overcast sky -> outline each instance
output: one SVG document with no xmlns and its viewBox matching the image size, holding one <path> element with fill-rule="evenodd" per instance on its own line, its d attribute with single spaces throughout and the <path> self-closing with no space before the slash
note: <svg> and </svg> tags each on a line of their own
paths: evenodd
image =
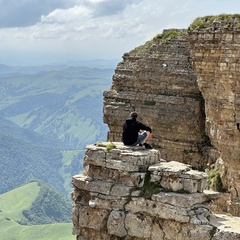
<svg viewBox="0 0 240 240">
<path fill-rule="evenodd" d="M 127 52 L 151 39 L 158 34 L 164 29 L 173 28 L 187 28 L 195 18 L 207 15 L 214 15 L 224 13 L 240 13 L 240 0 L 0 0 L 0 63 L 12 65 L 31 65 L 82 59 L 121 59 L 122 55 Z"/>
</svg>

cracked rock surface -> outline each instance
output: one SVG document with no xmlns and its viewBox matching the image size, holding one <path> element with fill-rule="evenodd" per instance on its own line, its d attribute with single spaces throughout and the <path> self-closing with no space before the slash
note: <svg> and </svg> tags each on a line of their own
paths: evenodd
<svg viewBox="0 0 240 240">
<path fill-rule="evenodd" d="M 106 146 L 111 143 L 105 142 L 100 145 L 94 144 L 87 146 L 86 154 L 84 160 L 85 173 L 73 176 L 72 182 L 74 189 L 72 194 L 73 204 L 72 218 L 74 227 L 73 232 L 78 240 L 117 240 L 121 239 L 126 240 L 157 240 L 161 239 L 166 240 L 177 239 L 188 240 L 208 240 L 225 239 L 240 239 L 240 222 L 238 218 L 231 218 L 224 215 L 212 215 L 207 205 L 212 198 L 216 198 L 216 194 L 204 190 L 207 174 L 192 169 L 190 165 L 179 163 L 174 161 L 168 162 L 161 160 L 160 152 L 154 149 L 149 150 L 139 147 L 129 147 L 117 142 L 113 143 L 115 147 L 113 149 L 106 151 Z M 195 183 L 200 186 L 195 188 Z M 107 163 L 111 160 L 111 164 Z"/>
</svg>

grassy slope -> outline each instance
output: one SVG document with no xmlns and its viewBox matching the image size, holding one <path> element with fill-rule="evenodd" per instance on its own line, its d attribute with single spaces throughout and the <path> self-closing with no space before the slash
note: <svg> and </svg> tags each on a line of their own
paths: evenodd
<svg viewBox="0 0 240 240">
<path fill-rule="evenodd" d="M 22 211 L 23 210 L 28 208 L 31 207 L 32 203 L 36 198 L 37 197 L 40 190 L 40 187 L 37 182 L 32 182 L 30 183 L 22 186 L 16 189 L 1 195 L 0 196 L 0 204 L 1 216 L 6 217 L 4 218 L 9 218 L 14 221 L 18 221 L 24 218 Z"/>
<path fill-rule="evenodd" d="M 74 240 L 75 238 L 76 237 L 72 235 L 72 224 L 70 223 L 64 223 L 50 224 L 40 225 L 28 226 L 20 225 L 17 223 L 13 221 L 9 221 L 5 219 L 0 215 L 0 226 L 1 240 L 30 240 L 34 239 L 35 240 L 41 239 L 42 240 Z"/>
<path fill-rule="evenodd" d="M 72 224 L 70 223 L 64 223 L 50 224 L 29 226 L 21 225 L 17 222 L 25 218 L 22 214 L 22 210 L 29 208 L 32 204 L 36 198 L 40 190 L 40 187 L 37 182 L 32 182 L 4 194 L 0 195 L 0 226 L 1 240 L 33 240 L 31 239 L 39 240 L 37 239 L 46 240 L 73 240 L 76 238 L 71 234 Z"/>
<path fill-rule="evenodd" d="M 6 119 L 10 120 L 19 126 L 24 128 L 29 129 L 64 143 L 67 149 L 77 149 L 85 147 L 88 143 L 93 142 L 97 139 L 102 136 L 102 131 L 107 132 L 107 128 L 102 122 L 102 105 L 103 99 L 102 95 L 103 91 L 109 88 L 111 81 L 112 70 L 107 70 L 84 68 L 71 68 L 60 71 L 56 71 L 42 72 L 31 75 L 22 75 L 6 77 L 0 77 L 0 81 L 6 94 L 5 94 L 0 102 L 0 112 Z"/>
</svg>

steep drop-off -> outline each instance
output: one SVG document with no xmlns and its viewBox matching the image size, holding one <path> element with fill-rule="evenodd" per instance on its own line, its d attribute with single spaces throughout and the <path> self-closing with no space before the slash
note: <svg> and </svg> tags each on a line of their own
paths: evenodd
<svg viewBox="0 0 240 240">
<path fill-rule="evenodd" d="M 197 19 L 190 27 L 189 34 L 189 38 L 193 67 L 197 75 L 199 88 L 202 93 L 205 100 L 206 122 L 206 133 L 210 138 L 213 145 L 217 148 L 220 153 L 220 157 L 218 163 L 220 169 L 222 182 L 224 186 L 231 194 L 231 201 L 229 205 L 229 211 L 235 215 L 240 215 L 239 201 L 240 193 L 240 115 L 240 63 L 239 59 L 240 55 L 240 15 L 235 15 L 231 16 L 225 15 L 221 15 L 216 17 L 205 17 Z M 200 27 L 204 24 L 205 28 Z"/>
<path fill-rule="evenodd" d="M 109 125 L 108 141 L 121 141 L 122 123 L 128 117 L 130 112 L 134 110 L 139 113 L 140 119 L 152 127 L 153 131 L 152 143 L 155 149 L 159 149 L 163 158 L 169 161 L 174 160 L 190 164 L 196 169 L 205 170 L 213 164 L 219 169 L 222 187 L 226 192 L 224 196 L 224 201 L 220 201 L 221 209 L 235 215 L 240 215 L 239 205 L 240 193 L 240 110 L 239 58 L 240 54 L 240 15 L 220 15 L 196 19 L 187 30 L 166 30 L 147 43 L 123 55 L 123 61 L 118 64 L 114 75 L 111 89 L 104 92 L 104 122 Z"/>
<path fill-rule="evenodd" d="M 187 30 L 165 30 L 162 34 L 157 36 L 152 40 L 128 53 L 124 54 L 123 61 L 118 64 L 113 77 L 112 88 L 104 92 L 104 122 L 107 123 L 110 129 L 108 136 L 108 141 L 120 141 L 123 121 L 128 117 L 130 112 L 134 110 L 138 112 L 141 119 L 152 127 L 153 131 L 153 139 L 152 143 L 156 149 L 160 149 L 163 157 L 168 160 L 179 160 L 189 164 L 199 169 L 204 169 L 207 163 L 204 152 L 208 149 L 208 138 L 205 134 L 205 120 L 204 101 L 197 85 L 197 77 L 192 68 L 190 59 L 189 44 L 187 40 Z"/>
<path fill-rule="evenodd" d="M 105 239 L 146 240 L 194 239 L 199 240 L 240 239 L 240 218 L 218 213 L 227 212 L 235 216 L 240 216 L 240 107 L 239 61 L 240 53 L 240 15 L 222 15 L 196 19 L 187 30 L 166 30 L 144 45 L 124 54 L 123 61 L 118 64 L 113 77 L 112 87 L 104 92 L 104 122 L 109 125 L 108 142 L 88 145 L 84 160 L 84 174 L 75 175 L 72 180 L 74 190 L 72 194 L 73 204 L 73 232 L 78 240 Z M 124 146 L 121 142 L 122 124 L 132 110 L 139 112 L 139 118 L 153 128 L 152 151 L 141 147 Z M 224 192 L 214 192 L 205 190 L 210 186 L 217 188 Z M 208 169 L 208 177 L 205 171 L 197 171 Z M 199 170 L 192 169 L 190 165 Z"/>
<path fill-rule="evenodd" d="M 160 158 L 160 152 L 154 149 L 148 150 L 143 147 L 138 147 L 124 146 L 123 143 L 115 142 L 111 144 L 107 143 L 99 143 L 87 146 L 84 162 L 85 170 L 83 174 L 73 176 L 72 183 L 74 188 L 72 193 L 73 203 L 72 219 L 73 221 L 73 232 L 78 240 L 171 240 L 175 239 L 180 240 L 235 240 L 240 239 L 240 223 L 239 218 L 220 215 L 211 214 L 207 204 L 219 194 L 209 191 L 202 191 L 205 189 L 207 177 L 206 173 L 191 169 L 190 165 L 185 164 L 174 161 L 166 162 Z M 109 145 L 115 147 L 110 150 Z"/>
</svg>

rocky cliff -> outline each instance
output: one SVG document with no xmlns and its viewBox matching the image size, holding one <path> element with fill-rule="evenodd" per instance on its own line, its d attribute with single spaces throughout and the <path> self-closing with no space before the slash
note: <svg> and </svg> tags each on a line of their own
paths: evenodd
<svg viewBox="0 0 240 240">
<path fill-rule="evenodd" d="M 205 100 L 206 128 L 206 133 L 211 140 L 211 142 L 218 150 L 221 156 L 218 160 L 218 164 L 221 171 L 221 179 L 225 188 L 231 193 L 231 202 L 229 206 L 229 212 L 235 215 L 240 215 L 240 209 L 239 205 L 240 195 L 240 108 L 240 64 L 239 60 L 240 56 L 240 15 L 227 18 L 229 16 L 221 16 L 216 19 L 210 17 L 200 18 L 195 21 L 190 27 L 189 35 L 190 49 L 193 67 L 197 75 L 198 83 L 199 88 Z M 203 29 L 201 27 L 203 23 L 207 27 Z"/>
<path fill-rule="evenodd" d="M 84 162 L 85 169 L 84 173 L 74 176 L 72 182 L 74 187 L 73 196 L 73 220 L 74 228 L 73 233 L 77 236 L 77 240 L 170 240 L 174 239 L 181 240 L 209 240 L 228 239 L 235 240 L 240 239 L 240 222 L 238 218 L 224 216 L 211 214 L 207 204 L 219 194 L 208 191 L 203 191 L 206 187 L 207 179 L 206 173 L 194 170 L 188 165 L 173 161 L 167 162 L 161 159 L 159 151 L 154 149 L 149 150 L 139 147 L 128 147 L 116 142 L 116 143 L 99 143 L 87 146 Z"/>
<path fill-rule="evenodd" d="M 141 119 L 153 128 L 153 138 L 152 143 L 155 149 L 159 149 L 163 158 L 169 161 L 179 161 L 192 165 L 194 169 L 205 170 L 215 164 L 215 168 L 219 171 L 221 190 L 227 192 L 223 196 L 225 200 L 219 201 L 220 209 L 229 212 L 234 215 L 240 215 L 240 125 L 240 85 L 239 81 L 240 67 L 239 63 L 240 51 L 240 15 L 222 15 L 209 17 L 199 18 L 191 24 L 188 30 L 167 30 L 142 46 L 136 48 L 130 52 L 123 55 L 123 61 L 117 65 L 113 79 L 112 88 L 104 92 L 104 122 L 109 125 L 108 141 L 121 141 L 122 122 L 128 117 L 130 112 L 134 110 L 138 112 Z"/>
<path fill-rule="evenodd" d="M 240 67 L 240 15 L 222 15 L 196 19 L 187 30 L 168 29 L 147 43 L 123 55 L 123 61 L 118 64 L 116 68 L 111 89 L 104 91 L 104 122 L 109 125 L 108 141 L 87 146 L 84 162 L 84 174 L 75 175 L 72 180 L 74 190 L 72 194 L 73 202 L 73 231 L 78 240 L 121 240 L 170 240 L 174 239 L 195 240 L 240 239 L 240 218 L 219 214 L 225 212 L 240 217 L 240 85 L 239 81 Z M 121 142 L 122 124 L 132 110 L 139 112 L 139 118 L 153 128 L 152 150 L 136 147 L 124 146 Z M 208 190 L 211 186 L 221 192 L 212 192 Z"/>
<path fill-rule="evenodd" d="M 141 119 L 153 128 L 153 144 L 155 148 L 160 149 L 163 158 L 170 160 L 179 160 L 192 165 L 197 168 L 203 168 L 206 164 L 206 159 L 203 154 L 208 139 L 205 133 L 205 121 L 204 100 L 199 90 L 197 83 L 197 77 L 192 68 L 189 52 L 189 44 L 187 40 L 187 34 L 186 30 L 165 30 L 162 34 L 157 36 L 152 40 L 128 53 L 124 54 L 123 61 L 118 64 L 114 74 L 112 88 L 104 93 L 104 122 L 108 124 L 110 130 L 108 136 L 108 141 L 121 141 L 122 123 L 128 117 L 130 112 L 134 110 L 138 112 Z"/>
</svg>

